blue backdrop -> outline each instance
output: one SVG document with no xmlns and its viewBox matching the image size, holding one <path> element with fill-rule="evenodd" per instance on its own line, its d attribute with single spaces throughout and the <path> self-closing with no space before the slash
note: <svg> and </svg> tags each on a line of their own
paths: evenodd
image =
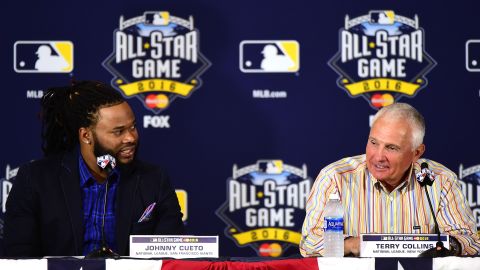
<svg viewBox="0 0 480 270">
<path fill-rule="evenodd" d="M 186 226 L 189 234 L 220 236 L 221 256 L 285 256 L 297 253 L 298 233 L 302 224 L 305 192 L 321 168 L 343 157 L 364 153 L 370 118 L 379 107 L 398 101 L 412 103 L 426 118 L 427 128 L 425 157 L 441 162 L 463 178 L 465 192 L 480 227 L 479 147 L 480 83 L 480 35 L 478 28 L 478 3 L 474 1 L 456 1 L 443 4 L 426 1 L 251 1 L 217 1 L 195 0 L 160 1 L 91 1 L 71 2 L 50 1 L 9 1 L 3 4 L 0 50 L 2 85 L 0 113 L 4 125 L 0 136 L 3 146 L 0 155 L 1 182 L 0 243 L 2 238 L 4 205 L 17 167 L 24 163 L 41 157 L 40 141 L 39 100 L 48 87 L 69 84 L 72 77 L 78 80 L 93 79 L 110 83 L 126 96 L 137 116 L 141 143 L 140 158 L 167 167 L 175 188 L 186 191 Z M 42 45 L 48 52 L 44 58 L 51 66 L 50 71 L 39 64 Z M 268 58 L 276 63 L 277 71 L 261 63 Z M 268 57 L 267 47 L 275 52 Z"/>
</svg>

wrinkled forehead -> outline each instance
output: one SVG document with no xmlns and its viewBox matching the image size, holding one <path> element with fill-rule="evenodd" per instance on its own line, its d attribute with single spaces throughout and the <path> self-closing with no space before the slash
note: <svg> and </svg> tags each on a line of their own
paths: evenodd
<svg viewBox="0 0 480 270">
<path fill-rule="evenodd" d="M 369 137 L 380 141 L 384 143 L 397 145 L 402 146 L 412 145 L 412 127 L 410 123 L 404 118 L 399 118 L 385 117 L 381 116 L 383 117 L 378 118 L 373 125 L 370 130 Z"/>
</svg>

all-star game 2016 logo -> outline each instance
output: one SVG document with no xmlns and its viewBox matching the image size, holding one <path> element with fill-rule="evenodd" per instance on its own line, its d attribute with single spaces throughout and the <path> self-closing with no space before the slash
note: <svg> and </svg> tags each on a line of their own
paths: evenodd
<svg viewBox="0 0 480 270">
<path fill-rule="evenodd" d="M 372 11 L 366 15 L 350 19 L 348 14 L 345 18 L 345 26 L 340 31 L 339 51 L 328 63 L 340 76 L 337 82 L 340 88 L 344 89 L 352 97 L 362 96 L 367 99 L 371 106 L 376 109 L 392 104 L 403 96 L 413 97 L 421 89 L 428 85 L 425 76 L 437 63 L 431 58 L 425 50 L 424 30 L 419 27 L 419 21 L 417 15 L 412 19 L 398 15 L 391 11 Z"/>
<path fill-rule="evenodd" d="M 226 236 L 230 238 L 239 246 L 249 246 L 255 249 L 258 255 L 262 256 L 279 257 L 290 247 L 294 245 L 297 250 L 301 235 L 301 228 L 304 216 L 306 200 L 309 194 L 311 186 L 311 178 L 307 176 L 306 164 L 299 168 L 285 164 L 280 160 L 260 160 L 255 164 L 240 168 L 234 165 L 232 177 L 227 179 L 227 201 L 215 212 L 228 226 L 225 231 Z"/>
<path fill-rule="evenodd" d="M 187 98 L 197 89 L 201 86 L 200 75 L 210 66 L 210 62 L 203 56 L 199 49 L 199 32 L 194 27 L 193 17 L 190 16 L 188 20 L 173 16 L 169 12 L 164 11 L 160 12 L 144 12 L 143 15 L 126 20 L 121 16 L 118 29 L 114 30 L 114 49 L 112 54 L 104 61 L 103 66 L 113 74 L 112 86 L 120 91 L 127 97 L 135 96 L 142 100 L 146 108 L 157 114 L 164 110 L 178 97 Z"/>
<path fill-rule="evenodd" d="M 459 183 L 461 184 L 462 190 L 467 200 L 468 204 L 472 210 L 475 222 L 478 230 L 480 230 L 480 164 L 465 168 L 461 163 L 459 169 L 459 173 L 458 175 L 460 180 Z M 480 231 L 478 234 L 480 235 Z"/>
</svg>

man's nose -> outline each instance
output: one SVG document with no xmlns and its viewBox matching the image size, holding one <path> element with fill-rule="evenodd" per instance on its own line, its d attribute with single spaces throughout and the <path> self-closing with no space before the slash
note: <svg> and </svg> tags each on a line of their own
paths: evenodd
<svg viewBox="0 0 480 270">
<path fill-rule="evenodd" d="M 126 133 L 126 134 L 123 139 L 123 142 L 126 143 L 132 143 L 136 141 L 138 137 L 138 134 L 136 130 L 128 130 Z"/>
<path fill-rule="evenodd" d="M 384 161 L 386 159 L 385 152 L 385 148 L 383 147 L 378 147 L 377 149 L 376 147 L 375 156 L 375 160 L 378 161 Z"/>
</svg>

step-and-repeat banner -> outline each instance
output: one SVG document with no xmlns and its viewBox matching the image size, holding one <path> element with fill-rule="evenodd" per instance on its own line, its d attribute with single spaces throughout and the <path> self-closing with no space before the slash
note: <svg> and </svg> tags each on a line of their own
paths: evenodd
<svg viewBox="0 0 480 270">
<path fill-rule="evenodd" d="M 416 107 L 427 120 L 426 157 L 442 163 L 458 174 L 463 189 L 480 228 L 480 126 L 480 32 L 478 28 L 478 4 L 473 1 L 454 1 L 447 4 L 408 0 L 388 5 L 381 1 L 236 1 L 179 0 L 175 1 L 91 1 L 69 2 L 47 1 L 10 1 L 3 4 L 0 50 L 1 86 L 0 110 L 2 122 L 0 162 L 0 244 L 2 240 L 5 204 L 19 165 L 41 157 L 39 103 L 47 87 L 67 85 L 73 80 L 100 80 L 109 84 L 124 96 L 135 111 L 141 140 L 140 158 L 167 168 L 179 196 L 188 233 L 198 235 L 220 235 L 221 256 L 287 256 L 297 253 L 306 200 L 313 181 L 321 168 L 343 157 L 364 153 L 371 118 L 379 108 L 397 102 L 406 102 Z"/>
</svg>

